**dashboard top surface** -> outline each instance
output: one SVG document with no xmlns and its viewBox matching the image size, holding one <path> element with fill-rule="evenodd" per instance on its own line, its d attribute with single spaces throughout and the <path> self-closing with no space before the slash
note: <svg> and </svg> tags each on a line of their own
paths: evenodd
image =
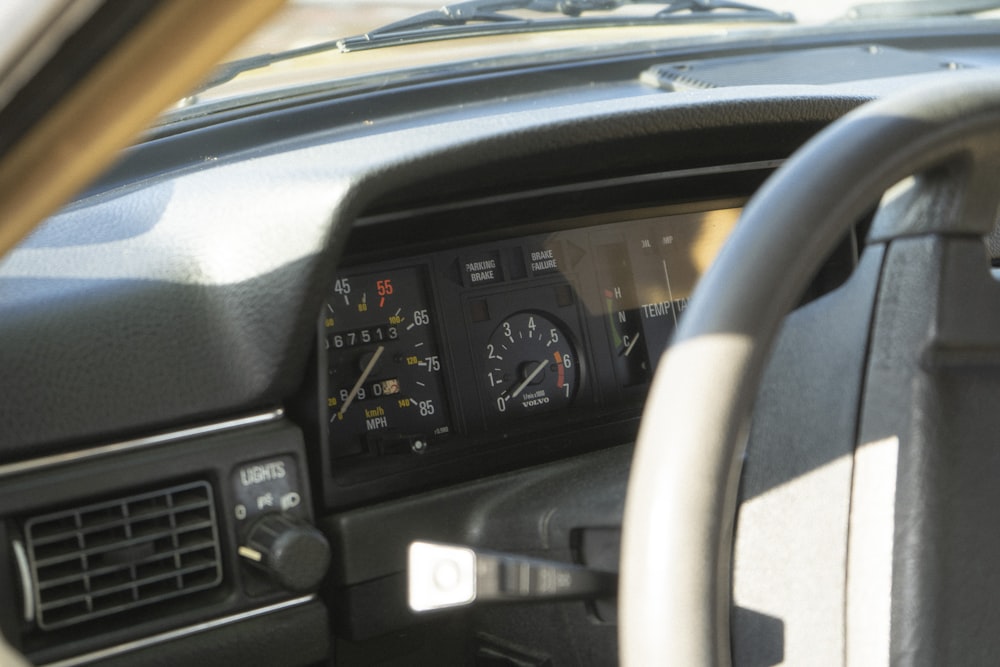
<svg viewBox="0 0 1000 667">
<path fill-rule="evenodd" d="M 399 185 L 434 175 L 444 177 L 474 167 L 511 161 L 531 162 L 544 150 L 550 167 L 560 156 L 598 143 L 643 142 L 659 134 L 734 129 L 758 147 L 780 156 L 768 128 L 789 121 L 814 129 L 860 102 L 860 96 L 784 90 L 757 93 L 751 98 L 719 91 L 676 97 L 665 95 L 550 108 L 508 112 L 500 105 L 487 123 L 478 118 L 446 121 L 434 126 L 378 132 L 368 137 L 328 143 L 313 137 L 312 145 L 259 157 L 220 157 L 179 175 L 92 196 L 49 221 L 1 263 L 0 332 L 6 341 L 0 359 L 9 396 L 3 423 L 3 459 L 13 460 L 111 437 L 272 406 L 294 391 L 305 372 L 315 316 L 347 231 L 345 223 Z M 607 164 L 598 153 L 588 160 L 606 174 Z M 677 146 L 669 155 L 673 165 L 684 161 Z M 468 233 L 483 231 L 468 220 Z M 39 384 L 38 377 L 60 378 Z"/>
<path fill-rule="evenodd" d="M 336 113 L 345 102 L 331 100 L 263 115 L 255 121 L 264 131 L 218 152 L 204 151 L 201 159 L 164 173 L 162 159 L 190 141 L 239 131 L 240 122 L 141 143 L 124 160 L 131 173 L 128 183 L 111 181 L 50 220 L 0 263 L 0 333 L 5 341 L 0 361 L 9 398 L 0 420 L 3 438 L 0 460 L 9 461 L 273 407 L 297 392 L 309 366 L 315 320 L 352 222 L 358 229 L 347 249 L 351 257 L 373 252 L 372 239 L 397 239 L 385 246 L 402 256 L 457 237 L 515 233 L 509 218 L 445 215 L 437 227 L 407 213 L 446 201 L 458 208 L 488 209 L 490 197 L 530 192 L 522 201 L 546 201 L 546 189 L 575 185 L 580 206 L 521 215 L 530 205 L 513 209 L 526 227 L 546 218 L 693 200 L 691 193 L 667 187 L 658 203 L 648 191 L 635 202 L 601 199 L 611 188 L 589 184 L 699 170 L 727 172 L 727 165 L 779 161 L 816 130 L 870 98 L 933 76 L 963 76 L 960 71 L 819 86 L 749 86 L 667 93 L 648 88 L 638 95 L 636 79 L 606 83 L 598 96 L 573 97 L 575 83 L 554 98 L 539 92 L 489 99 L 464 107 L 451 106 L 411 119 L 398 107 L 327 125 L 327 129 L 289 137 L 287 127 L 297 114 Z M 746 196 L 753 190 L 745 185 L 698 191 L 701 199 Z"/>
</svg>

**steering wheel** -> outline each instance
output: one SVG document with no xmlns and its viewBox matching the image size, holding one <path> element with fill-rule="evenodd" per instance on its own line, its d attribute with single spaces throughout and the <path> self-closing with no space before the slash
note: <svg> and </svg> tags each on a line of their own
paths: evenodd
<svg viewBox="0 0 1000 667">
<path fill-rule="evenodd" d="M 624 524 L 620 592 L 620 648 L 623 665 L 725 665 L 731 662 L 730 630 L 732 549 L 740 473 L 755 395 L 783 321 L 840 238 L 891 189 L 898 195 L 880 209 L 866 243 L 884 254 L 876 304 L 882 309 L 909 297 L 891 292 L 897 285 L 914 292 L 920 282 L 933 286 L 922 307 L 927 339 L 893 363 L 894 385 L 884 386 L 884 374 L 867 372 L 864 401 L 887 395 L 895 409 L 879 416 L 896 427 L 899 449 L 893 551 L 891 644 L 881 653 L 940 665 L 995 659 L 1000 617 L 995 600 L 1000 591 L 1000 527 L 987 521 L 1000 482 L 1000 458 L 986 442 L 1000 420 L 981 392 L 1000 391 L 1000 317 L 987 310 L 1000 311 L 1000 284 L 991 277 L 983 239 L 994 227 L 1000 190 L 1000 80 L 994 76 L 959 73 L 934 84 L 864 105 L 823 130 L 781 167 L 748 204 L 734 233 L 698 286 L 672 343 L 657 371 L 643 417 L 629 483 Z M 905 241 L 925 244 L 933 261 L 923 267 L 893 257 L 893 249 Z M 894 326 L 875 309 L 874 326 Z M 886 277 L 889 266 L 898 266 L 901 277 Z M 878 349 L 858 349 L 858 355 L 879 355 Z"/>
</svg>

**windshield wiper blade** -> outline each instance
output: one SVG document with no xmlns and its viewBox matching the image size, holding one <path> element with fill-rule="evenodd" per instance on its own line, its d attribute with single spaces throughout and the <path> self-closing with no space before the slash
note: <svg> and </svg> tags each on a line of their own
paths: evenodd
<svg viewBox="0 0 1000 667">
<path fill-rule="evenodd" d="M 335 49 L 346 52 L 477 35 L 507 34 L 529 30 L 552 30 L 593 27 L 641 25 L 717 19 L 731 21 L 795 22 L 794 16 L 734 0 L 465 0 L 386 25 L 361 35 L 312 45 L 277 53 L 266 53 L 222 64 L 213 73 L 192 95 L 193 100 L 200 93 L 230 81 L 243 72 L 264 68 L 272 64 Z M 581 26 L 583 13 L 614 10 L 627 5 L 658 5 L 663 8 L 651 15 L 641 16 L 616 15 L 589 19 Z M 544 14 L 560 14 L 565 20 L 552 19 L 538 21 L 504 13 L 511 10 L 526 10 Z"/>
<path fill-rule="evenodd" d="M 734 0 L 465 0 L 407 18 L 378 28 L 361 35 L 345 38 L 337 42 L 341 51 L 345 52 L 475 35 L 504 34 L 529 30 L 554 30 L 581 27 L 581 17 L 584 13 L 607 12 L 629 5 L 658 5 L 663 8 L 651 15 L 641 16 L 616 15 L 587 20 L 586 25 L 592 27 L 709 20 L 794 22 L 794 16 Z M 507 13 L 513 10 L 562 15 L 565 20 L 551 19 L 540 21 Z"/>
<path fill-rule="evenodd" d="M 233 80 L 241 73 L 266 67 L 272 64 L 297 58 L 333 50 L 339 48 L 339 41 L 329 41 L 275 53 L 264 53 L 224 63 L 215 68 L 207 80 L 191 93 L 191 97 L 195 97 L 200 93 Z"/>
</svg>

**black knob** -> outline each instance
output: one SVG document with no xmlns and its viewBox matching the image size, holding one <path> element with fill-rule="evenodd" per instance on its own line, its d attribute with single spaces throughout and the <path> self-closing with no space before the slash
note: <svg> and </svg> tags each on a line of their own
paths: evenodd
<svg viewBox="0 0 1000 667">
<path fill-rule="evenodd" d="M 243 557 L 269 574 L 273 581 L 287 590 L 299 593 L 308 592 L 316 589 L 326 574 L 331 557 L 329 544 L 323 534 L 313 526 L 279 513 L 269 513 L 257 519 L 248 532 L 245 544 L 239 551 Z"/>
</svg>

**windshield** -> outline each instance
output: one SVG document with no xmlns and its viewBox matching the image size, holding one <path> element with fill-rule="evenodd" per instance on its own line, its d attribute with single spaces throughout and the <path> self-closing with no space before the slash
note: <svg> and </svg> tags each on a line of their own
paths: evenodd
<svg viewBox="0 0 1000 667">
<path fill-rule="evenodd" d="M 763 40 L 796 31 L 822 30 L 844 32 L 903 22 L 971 21 L 997 17 L 996 2 L 985 0 L 893 0 L 862 2 L 855 0 L 757 0 L 749 3 L 732 0 L 462 0 L 442 5 L 429 0 L 291 0 L 271 22 L 234 50 L 215 74 L 174 110 L 201 111 L 207 107 L 219 107 L 356 83 L 370 76 L 406 76 L 457 67 L 489 68 L 505 62 L 530 62 L 639 49 L 714 41 Z"/>
</svg>

